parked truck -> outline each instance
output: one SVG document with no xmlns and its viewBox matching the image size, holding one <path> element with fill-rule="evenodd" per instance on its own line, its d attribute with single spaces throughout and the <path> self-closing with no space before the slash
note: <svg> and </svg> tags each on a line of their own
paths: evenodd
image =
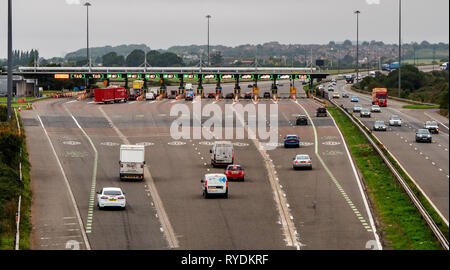
<svg viewBox="0 0 450 270">
<path fill-rule="evenodd" d="M 387 107 L 387 102 L 388 96 L 387 89 L 385 88 L 374 88 L 372 91 L 372 105 L 377 105 L 381 107 Z"/>
<path fill-rule="evenodd" d="M 121 102 L 126 102 L 127 98 L 126 88 L 99 88 L 94 90 L 94 101 L 97 103 L 110 103 Z"/>
<path fill-rule="evenodd" d="M 137 180 L 144 180 L 144 167 L 146 163 L 145 160 L 145 146 L 141 145 L 120 145 L 120 158 L 119 162 L 120 168 L 120 180 L 132 179 Z"/>
</svg>

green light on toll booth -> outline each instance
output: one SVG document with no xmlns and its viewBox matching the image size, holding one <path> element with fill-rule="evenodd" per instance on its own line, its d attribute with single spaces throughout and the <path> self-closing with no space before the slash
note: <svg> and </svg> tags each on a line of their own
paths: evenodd
<svg viewBox="0 0 450 270">
<path fill-rule="evenodd" d="M 268 79 L 272 80 L 273 79 L 273 75 L 269 74 L 260 74 L 259 76 L 258 74 L 258 79 Z"/>
<path fill-rule="evenodd" d="M 122 75 L 120 74 L 107 74 L 107 78 L 110 79 L 122 79 Z"/>
<path fill-rule="evenodd" d="M 205 79 L 217 79 L 217 75 L 215 74 L 202 74 L 202 78 Z"/>
<path fill-rule="evenodd" d="M 70 74 L 70 79 L 85 79 L 85 74 Z"/>
<path fill-rule="evenodd" d="M 158 74 L 146 74 L 145 77 L 147 79 L 160 79 L 160 75 Z"/>
<path fill-rule="evenodd" d="M 292 79 L 292 75 L 288 74 L 280 74 L 276 77 L 279 79 Z"/>
<path fill-rule="evenodd" d="M 240 77 L 238 78 L 243 79 L 254 79 L 254 75 L 252 74 L 242 74 L 238 76 Z"/>
<path fill-rule="evenodd" d="M 222 79 L 235 79 L 235 76 L 232 74 L 221 74 L 220 77 Z"/>
<path fill-rule="evenodd" d="M 196 74 L 183 74 L 183 79 L 198 79 L 198 75 Z"/>
<path fill-rule="evenodd" d="M 174 79 L 178 78 L 176 75 L 172 74 L 163 74 L 163 79 Z"/>
<path fill-rule="evenodd" d="M 140 74 L 127 74 L 127 78 L 132 79 L 141 79 L 142 77 L 142 75 Z"/>
</svg>

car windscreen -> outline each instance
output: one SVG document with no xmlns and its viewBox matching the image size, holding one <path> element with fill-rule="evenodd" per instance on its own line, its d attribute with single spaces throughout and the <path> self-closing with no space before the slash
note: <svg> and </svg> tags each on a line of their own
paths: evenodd
<svg viewBox="0 0 450 270">
<path fill-rule="evenodd" d="M 384 122 L 382 121 L 376 121 L 375 124 L 378 125 L 384 125 Z"/>
<path fill-rule="evenodd" d="M 287 136 L 286 138 L 287 140 L 298 139 L 298 137 L 296 136 Z"/>
<path fill-rule="evenodd" d="M 122 195 L 122 193 L 120 191 L 116 190 L 107 190 L 109 191 L 104 191 L 103 194 L 106 195 Z"/>
<path fill-rule="evenodd" d="M 240 171 L 243 169 L 239 166 L 229 166 L 227 169 L 227 170 L 232 171 Z"/>
<path fill-rule="evenodd" d="M 426 125 L 431 126 L 438 126 L 437 122 L 427 122 Z"/>
<path fill-rule="evenodd" d="M 394 120 L 400 120 L 400 117 L 398 116 L 392 116 L 391 119 Z"/>
<path fill-rule="evenodd" d="M 308 155 L 297 155 L 296 158 L 298 160 L 310 159 Z"/>
<path fill-rule="evenodd" d="M 384 95 L 379 94 L 375 96 L 380 99 L 386 99 L 386 95 L 382 94 Z"/>
<path fill-rule="evenodd" d="M 419 132 L 417 133 L 422 134 L 429 134 L 429 131 L 425 129 L 421 129 L 417 131 Z"/>
</svg>

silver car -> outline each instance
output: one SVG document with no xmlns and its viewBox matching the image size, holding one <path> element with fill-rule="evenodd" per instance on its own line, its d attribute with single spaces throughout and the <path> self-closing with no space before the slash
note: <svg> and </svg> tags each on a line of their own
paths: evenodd
<svg viewBox="0 0 450 270">
<path fill-rule="evenodd" d="M 385 123 L 383 122 L 385 121 L 375 121 L 373 128 L 374 131 L 387 131 L 387 127 Z"/>
<path fill-rule="evenodd" d="M 392 115 L 390 118 L 389 123 L 390 126 L 402 126 L 402 121 L 400 117 L 396 115 Z"/>
<path fill-rule="evenodd" d="M 362 106 L 360 105 L 355 105 L 353 108 L 353 112 L 361 112 L 362 108 Z"/>
<path fill-rule="evenodd" d="M 371 110 L 371 112 L 381 112 L 381 109 L 379 105 L 372 105 Z"/>
<path fill-rule="evenodd" d="M 299 155 L 295 155 L 297 156 L 293 159 L 293 168 L 294 170 L 302 168 L 312 169 L 312 164 L 309 155 L 303 154 Z"/>
<path fill-rule="evenodd" d="M 366 117 L 370 118 L 371 116 L 371 114 L 370 110 L 366 109 L 361 109 L 360 116 L 361 118 Z"/>
</svg>

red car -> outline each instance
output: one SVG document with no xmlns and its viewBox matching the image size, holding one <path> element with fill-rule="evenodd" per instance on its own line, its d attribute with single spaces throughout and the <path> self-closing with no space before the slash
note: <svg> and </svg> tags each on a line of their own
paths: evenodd
<svg viewBox="0 0 450 270">
<path fill-rule="evenodd" d="M 226 176 L 228 180 L 239 180 L 244 181 L 244 177 L 245 177 L 243 168 L 239 165 L 229 165 L 226 170 L 225 173 Z"/>
</svg>

